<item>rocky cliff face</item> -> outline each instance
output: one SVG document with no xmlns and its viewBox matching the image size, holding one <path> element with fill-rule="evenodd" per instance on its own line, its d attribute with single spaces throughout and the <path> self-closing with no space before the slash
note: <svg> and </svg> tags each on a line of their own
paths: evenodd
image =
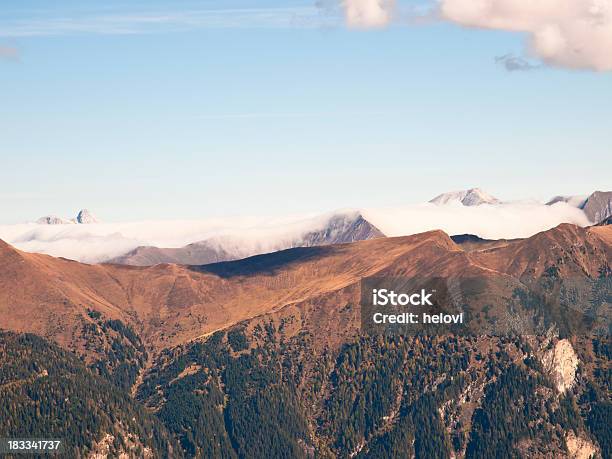
<svg viewBox="0 0 612 459">
<path fill-rule="evenodd" d="M 570 389 L 574 386 L 576 378 L 576 373 L 578 366 L 579 360 L 571 344 L 566 338 L 557 342 L 552 349 L 545 352 L 542 358 L 542 363 L 545 370 L 549 372 L 559 392 L 563 393 Z"/>
<path fill-rule="evenodd" d="M 571 430 L 567 432 L 565 440 L 569 456 L 570 459 L 587 459 L 600 457 L 598 449 L 586 438 L 582 435 L 578 436 Z"/>
<path fill-rule="evenodd" d="M 588 197 L 582 208 L 589 220 L 594 223 L 599 223 L 611 216 L 612 216 L 612 192 L 608 192 L 596 191 Z"/>
</svg>

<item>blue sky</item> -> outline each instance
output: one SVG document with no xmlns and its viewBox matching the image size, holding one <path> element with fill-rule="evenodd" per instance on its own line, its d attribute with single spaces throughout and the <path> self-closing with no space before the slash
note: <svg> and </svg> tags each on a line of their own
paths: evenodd
<svg viewBox="0 0 612 459">
<path fill-rule="evenodd" d="M 432 19 L 421 24 L 395 24 L 383 30 L 356 30 L 345 28 L 339 9 L 322 9 L 309 2 L 285 1 L 105 1 L 53 1 L 3 0 L 0 15 L 0 224 L 30 220 L 49 213 L 70 216 L 84 206 L 108 221 L 153 218 L 185 218 L 245 214 L 286 214 L 354 207 L 390 206 L 424 201 L 444 191 L 478 186 L 503 199 L 547 198 L 555 194 L 586 194 L 596 189 L 611 189 L 612 74 L 542 67 L 529 71 L 511 73 L 495 62 L 495 56 L 524 53 L 525 36 L 500 31 L 469 29 Z"/>
</svg>

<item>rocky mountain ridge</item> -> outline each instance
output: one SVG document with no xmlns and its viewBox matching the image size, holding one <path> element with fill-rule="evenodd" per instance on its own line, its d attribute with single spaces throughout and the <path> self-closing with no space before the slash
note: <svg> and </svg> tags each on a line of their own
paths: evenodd
<svg viewBox="0 0 612 459">
<path fill-rule="evenodd" d="M 70 219 L 66 219 L 59 217 L 55 215 L 48 215 L 40 218 L 36 220 L 36 224 L 47 225 L 52 225 L 75 224 L 88 224 L 99 223 L 99 221 L 89 210 L 85 209 L 81 209 L 77 214 L 75 218 Z"/>
</svg>

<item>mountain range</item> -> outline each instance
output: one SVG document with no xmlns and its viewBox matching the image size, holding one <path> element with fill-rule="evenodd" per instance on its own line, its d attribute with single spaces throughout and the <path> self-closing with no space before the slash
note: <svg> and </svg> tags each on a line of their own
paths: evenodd
<svg viewBox="0 0 612 459">
<path fill-rule="evenodd" d="M 124 255 L 110 260 L 109 262 L 114 263 L 139 266 L 146 266 L 161 263 L 172 263 L 198 265 L 245 258 L 263 250 L 258 249 L 250 250 L 241 245 L 240 239 L 227 236 L 221 236 L 193 243 L 181 248 L 161 248 L 149 246 L 140 246 Z M 320 246 L 366 240 L 384 237 L 382 232 L 358 213 L 332 215 L 321 229 L 314 230 L 298 235 L 287 241 L 282 241 L 266 249 L 269 251 L 276 251 L 290 248 Z"/>
<path fill-rule="evenodd" d="M 59 217 L 55 215 L 48 215 L 40 218 L 36 220 L 36 224 L 51 225 L 76 224 L 88 224 L 99 223 L 99 220 L 90 212 L 86 209 L 81 209 L 77 214 L 75 218 L 70 219 L 66 219 Z"/>
<path fill-rule="evenodd" d="M 434 231 L 406 237 L 381 238 L 353 243 L 290 249 L 235 261 L 199 266 L 183 266 L 163 263 L 150 267 L 132 267 L 109 264 L 89 265 L 44 255 L 21 252 L 0 241 L 0 262 L 4 268 L 0 281 L 0 328 L 32 332 L 53 340 L 72 349 L 79 347 L 79 329 L 88 323 L 87 310 L 96 310 L 109 318 L 123 321 L 139 331 L 148 345 L 155 349 L 176 345 L 250 318 L 287 309 L 292 311 L 310 303 L 310 298 L 323 298 L 351 293 L 353 302 L 357 302 L 358 285 L 361 279 L 374 276 L 435 277 L 464 276 L 500 279 L 512 278 L 521 282 L 524 277 L 540 278 L 552 267 L 562 277 L 582 276 L 597 277 L 600 270 L 605 269 L 611 259 L 612 226 L 597 226 L 584 229 L 571 225 L 563 225 L 524 240 L 504 241 L 493 247 L 463 249 L 442 231 Z"/>
<path fill-rule="evenodd" d="M 75 219 L 65 220 L 50 216 L 39 220 L 40 225 L 18 225 L 0 226 L 0 236 L 24 250 L 47 253 L 87 262 L 109 262 L 139 266 L 153 265 L 159 263 L 200 264 L 233 260 L 294 247 L 304 247 L 372 239 L 376 237 L 407 235 L 441 227 L 451 234 L 472 234 L 481 238 L 494 240 L 523 238 L 565 222 L 585 226 L 602 221 L 612 213 L 612 192 L 595 192 L 588 196 L 557 196 L 544 205 L 531 202 L 505 202 L 477 188 L 438 195 L 428 203 L 395 209 L 372 209 L 360 211 L 340 211 L 323 215 L 272 220 L 262 218 L 244 220 L 176 222 L 139 222 L 116 224 L 87 225 L 87 230 L 79 225 L 62 225 L 58 223 L 94 223 L 98 220 L 85 209 Z"/>
<path fill-rule="evenodd" d="M 52 434 L 72 439 L 73 455 L 103 454 L 160 457 L 439 457 L 529 457 L 552 454 L 556 457 L 610 457 L 609 417 L 612 407 L 606 388 L 609 381 L 609 339 L 575 327 L 580 307 L 558 309 L 555 302 L 537 300 L 542 295 L 556 298 L 558 289 L 572 288 L 572 304 L 580 297 L 590 313 L 609 315 L 612 244 L 612 226 L 581 227 L 565 224 L 522 240 L 485 241 L 466 236 L 451 238 L 442 231 L 321 246 L 293 248 L 233 261 L 196 266 L 169 264 L 141 267 L 104 264 L 93 265 L 20 251 L 0 241 L 0 328 L 7 330 L 0 338 L 0 390 L 11 409 L 0 416 L 1 430 L 16 436 L 27 418 L 35 429 L 56 425 Z M 424 336 L 369 335 L 362 327 L 362 281 L 381 278 L 477 280 L 471 289 L 463 290 L 464 311 L 476 328 L 510 326 L 515 333 Z M 520 332 L 532 318 L 543 327 L 536 335 Z M 608 290 L 598 290 L 592 282 L 599 279 Z"/>
</svg>

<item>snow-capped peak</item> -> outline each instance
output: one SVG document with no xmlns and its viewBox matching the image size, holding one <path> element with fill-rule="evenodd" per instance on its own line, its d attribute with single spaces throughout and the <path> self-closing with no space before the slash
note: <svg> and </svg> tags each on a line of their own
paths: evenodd
<svg viewBox="0 0 612 459">
<path fill-rule="evenodd" d="M 52 225 L 75 224 L 86 224 L 97 223 L 99 222 L 95 216 L 90 212 L 86 209 L 81 209 L 78 213 L 76 217 L 71 219 L 64 219 L 55 215 L 49 215 L 39 218 L 36 222 L 37 224 L 46 225 Z"/>
<path fill-rule="evenodd" d="M 442 205 L 454 202 L 458 202 L 466 206 L 475 206 L 483 204 L 497 204 L 501 202 L 498 199 L 478 188 L 473 188 L 471 189 L 444 193 L 436 197 L 428 202 L 439 205 Z"/>
<path fill-rule="evenodd" d="M 83 209 L 78 212 L 76 219 L 76 223 L 83 224 L 99 223 L 96 217 L 90 212 L 86 209 Z"/>
</svg>

